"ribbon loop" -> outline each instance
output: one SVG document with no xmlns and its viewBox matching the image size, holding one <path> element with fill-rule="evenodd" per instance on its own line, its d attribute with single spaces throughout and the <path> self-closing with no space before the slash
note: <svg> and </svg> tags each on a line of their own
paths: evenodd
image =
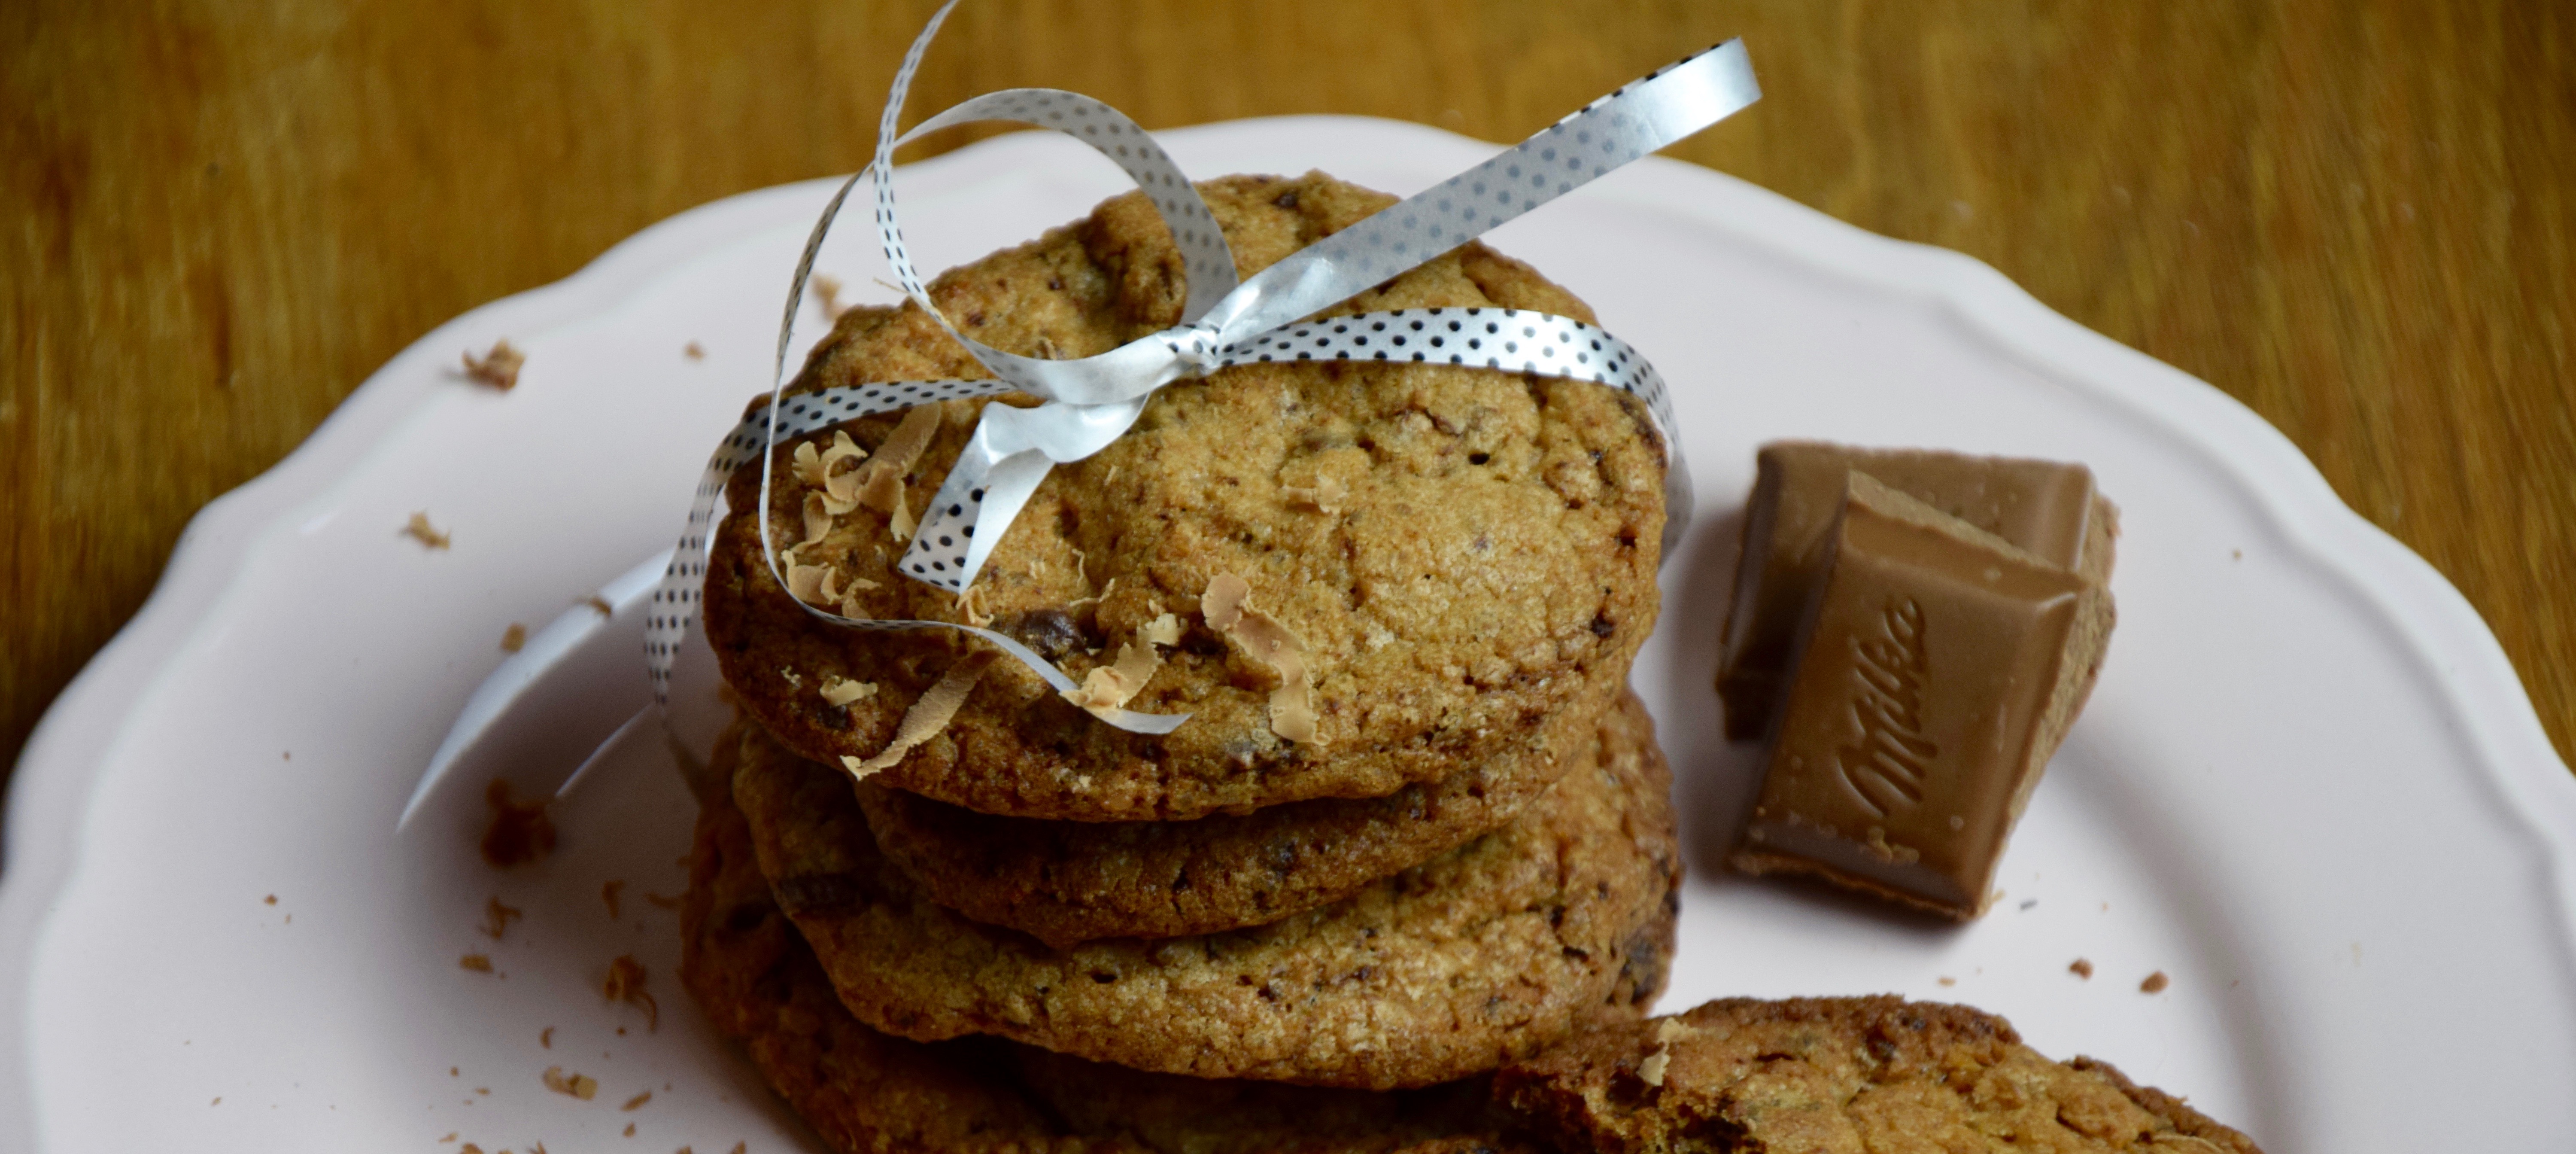
<svg viewBox="0 0 2576 1154">
<path fill-rule="evenodd" d="M 1759 100 L 1759 91 L 1741 41 L 1729 41 L 1627 85 L 1479 165 L 1293 253 L 1250 279 L 1207 318 L 1228 342 L 1299 320 L 1436 257 L 1636 159 L 1660 149 Z"/>
<path fill-rule="evenodd" d="M 896 142 L 897 146 L 939 129 L 976 121 L 1008 121 L 1056 131 L 1083 143 L 1119 165 L 1142 191 L 1163 220 L 1184 260 L 1187 293 L 1180 320 L 1191 324 L 1237 286 L 1238 279 L 1229 245 L 1194 185 L 1165 151 L 1130 118 L 1110 105 L 1082 94 L 1045 88 L 1003 90 L 971 99 L 918 124 Z"/>
</svg>

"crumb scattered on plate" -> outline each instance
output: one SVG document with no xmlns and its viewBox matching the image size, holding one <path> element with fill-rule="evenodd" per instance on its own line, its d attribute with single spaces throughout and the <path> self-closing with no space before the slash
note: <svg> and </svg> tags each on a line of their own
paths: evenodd
<svg viewBox="0 0 2576 1154">
<path fill-rule="evenodd" d="M 412 537 L 427 548 L 439 550 L 451 549 L 451 535 L 435 528 L 424 511 L 416 511 L 411 515 L 401 534 Z"/>
<path fill-rule="evenodd" d="M 603 883 L 601 890 L 601 897 L 612 920 L 620 918 L 620 893 L 626 883 L 622 880 L 611 880 Z"/>
<path fill-rule="evenodd" d="M 2161 993 L 2169 987 L 2171 981 L 2163 971 L 2159 970 L 2150 974 L 2141 984 L 2139 988 L 2143 993 L 2152 994 Z"/>
<path fill-rule="evenodd" d="M 550 1067 L 542 1074 L 542 1081 L 548 1089 L 587 1101 L 595 1098 L 598 1087 L 597 1080 L 581 1073 L 565 1074 L 561 1067 Z"/>
<path fill-rule="evenodd" d="M 689 360 L 696 361 L 703 360 L 705 356 L 705 351 L 699 342 L 693 340 L 687 343 L 683 350 L 684 354 Z"/>
<path fill-rule="evenodd" d="M 604 619 L 613 616 L 613 606 L 603 598 L 594 593 L 583 598 L 581 603 L 590 607 Z"/>
<path fill-rule="evenodd" d="M 652 1091 L 648 1089 L 633 1097 L 620 1107 L 621 1111 L 630 1112 L 637 1110 L 650 1101 L 653 1095 Z"/>
<path fill-rule="evenodd" d="M 500 648 L 506 653 L 517 653 L 521 651 L 527 639 L 527 629 L 523 624 L 514 622 L 507 627 L 500 642 Z"/>
<path fill-rule="evenodd" d="M 269 894 L 264 899 L 264 905 L 274 906 L 278 904 L 277 896 L 273 894 Z"/>
<path fill-rule="evenodd" d="M 840 293 L 844 285 L 838 278 L 825 274 L 815 274 L 811 279 L 810 284 L 826 320 L 836 320 L 845 310 L 840 301 Z"/>
<path fill-rule="evenodd" d="M 648 1030 L 658 1030 L 658 1003 L 646 989 L 647 973 L 644 966 L 631 955 L 621 955 L 612 961 L 602 988 L 603 995 L 612 1002 L 622 1002 L 642 1006 L 648 1013 Z"/>
<path fill-rule="evenodd" d="M 466 374 L 470 378 L 505 392 L 514 388 L 525 359 L 524 354 L 511 345 L 506 338 L 498 341 L 484 357 L 478 358 L 469 351 L 462 356 Z"/>
<path fill-rule="evenodd" d="M 511 921 L 524 918 L 524 910 L 506 905 L 495 895 L 488 899 L 482 929 L 485 934 L 497 941 L 503 937 Z"/>
<path fill-rule="evenodd" d="M 487 786 L 486 797 L 492 816 L 480 844 L 481 853 L 488 864 L 500 869 L 541 860 L 555 847 L 556 831 L 545 811 L 546 799 L 524 804 L 514 802 L 508 782 L 496 778 Z"/>
<path fill-rule="evenodd" d="M 1937 979 L 1939 985 L 1946 987 L 1953 987 L 1958 983 L 1956 978 L 1948 976 L 1942 976 Z"/>
<path fill-rule="evenodd" d="M 2070 972 L 2083 979 L 2088 980 L 2094 975 L 2094 965 L 2087 959 L 2079 957 L 2072 962 L 2068 968 Z"/>
<path fill-rule="evenodd" d="M 487 955 L 476 953 L 467 953 L 460 958 L 459 964 L 461 968 L 471 971 L 485 973 L 493 972 L 493 964 Z"/>
<path fill-rule="evenodd" d="M 551 1037 L 555 1030 L 555 1026 L 548 1026 L 541 1031 L 540 1038 L 541 1047 L 551 1049 Z"/>
<path fill-rule="evenodd" d="M 683 900 L 679 897 L 662 895 L 648 890 L 645 895 L 648 902 L 660 908 L 676 911 L 681 907 Z"/>
</svg>

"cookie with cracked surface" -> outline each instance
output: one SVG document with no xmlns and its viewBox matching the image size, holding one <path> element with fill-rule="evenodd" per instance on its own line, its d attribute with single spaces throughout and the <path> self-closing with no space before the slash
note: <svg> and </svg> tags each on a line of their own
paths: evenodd
<svg viewBox="0 0 2576 1154">
<path fill-rule="evenodd" d="M 1090 1063 L 987 1037 L 928 1043 L 890 1037 L 861 1025 L 838 1001 L 814 956 L 777 908 L 753 858 L 748 827 L 727 795 L 706 798 L 697 827 L 688 894 L 682 909 L 682 981 L 722 1034 L 739 1041 L 770 1086 L 837 1151 L 1019 1151 L 1035 1154 L 1265 1154 L 1276 1151 L 1310 1154 L 1536 1154 L 1527 1144 L 1503 1138 L 1481 1079 L 1413 1091 L 1381 1093 L 1181 1078 Z"/>
<path fill-rule="evenodd" d="M 1001 538 L 967 599 L 896 574 L 893 501 L 822 516 L 795 561 L 830 575 L 833 604 L 869 618 L 992 622 L 1083 680 L 1169 612 L 1181 634 L 1127 708 L 1193 716 L 1169 736 L 1133 735 L 1100 723 L 1013 661 L 989 669 L 947 728 L 882 772 L 887 784 L 985 813 L 1089 821 L 1182 819 L 1324 797 L 1373 797 L 1441 779 L 1526 741 L 1550 716 L 1614 694 L 1655 619 L 1666 449 L 1641 401 L 1605 386 L 1445 365 L 1317 362 L 1245 364 L 1159 390 L 1129 433 L 1093 457 L 1054 469 Z M 805 755 L 832 764 L 886 750 L 904 712 L 977 642 L 947 631 L 841 631 L 807 617 L 761 559 L 757 463 L 731 478 L 728 517 L 716 528 L 703 607 L 708 635 L 734 691 L 762 726 Z M 1106 202 L 1087 219 L 943 275 L 931 294 L 964 333 L 1009 352 L 1062 357 L 1093 355 L 1174 324 L 1183 296 L 1180 258 L 1147 203 L 1135 194 Z M 1302 178 L 1231 177 L 1200 186 L 1246 275 L 1393 202 L 1391 198 L 1312 173 Z M 912 305 L 845 313 L 795 381 L 797 391 L 874 381 L 987 377 L 926 312 Z M 1335 312 L 1440 306 L 1529 308 L 1589 319 L 1585 305 L 1529 268 L 1472 242 L 1355 298 Z M 1203 620 L 1200 598 L 1224 574 L 1247 582 L 1253 606 L 1292 633 L 1312 683 L 1293 699 L 1313 714 L 1314 740 L 1273 719 L 1277 668 Z M 873 466 L 827 461 L 828 432 L 773 455 L 773 538 L 781 549 L 808 539 L 807 498 Z M 902 475 L 909 509 L 934 493 L 985 404 L 1030 402 L 945 401 Z M 881 455 L 902 417 L 889 413 L 843 425 L 854 449 Z"/>
<path fill-rule="evenodd" d="M 1510 820 L 1569 770 L 1634 744 L 1633 734 L 1652 724 L 1632 692 L 1608 711 L 1569 712 L 1551 721 L 1541 741 L 1428 785 L 1415 783 L 1381 799 L 1319 799 L 1267 808 L 1239 817 L 1220 815 L 1182 822 L 1084 823 L 985 815 L 864 781 L 857 794 L 879 848 L 927 891 L 932 900 L 979 922 L 1021 930 L 1059 948 L 1102 937 L 1168 938 L 1260 925 L 1341 899 L 1383 878 L 1432 858 Z"/>
<path fill-rule="evenodd" d="M 749 819 L 763 874 L 854 1013 L 872 1028 L 925 1041 L 987 1033 L 1094 1060 L 1168 1073 L 1379 1089 L 1447 1082 L 1539 1050 L 1594 1015 L 1638 1015 L 1661 987 L 1671 946 L 1679 870 L 1665 764 L 1644 726 L 1612 728 L 1624 741 L 1592 767 L 1568 774 L 1512 822 L 1436 859 L 1381 880 L 1343 900 L 1260 927 L 1158 941 L 1112 937 L 1057 951 L 1021 933 L 976 923 L 941 907 L 876 848 L 845 774 L 795 756 L 752 726 L 742 727 L 733 798 Z"/>
<path fill-rule="evenodd" d="M 2249 1138 L 2196 1112 L 2171 1095 L 2135 1085 L 2110 1066 L 2087 1058 L 2055 1063 L 2027 1047 L 2005 1019 L 1962 1006 L 1879 997 L 1712 1001 L 1679 1016 L 1591 1026 L 1552 1051 L 1503 1069 L 1494 1081 L 1497 1101 L 1558 1149 L 1614 1153 L 1679 1150 L 1861 1154 L 1865 1151 L 2027 1149 L 2079 1154 L 2152 1151 L 2156 1154 L 2261 1154 Z"/>
</svg>

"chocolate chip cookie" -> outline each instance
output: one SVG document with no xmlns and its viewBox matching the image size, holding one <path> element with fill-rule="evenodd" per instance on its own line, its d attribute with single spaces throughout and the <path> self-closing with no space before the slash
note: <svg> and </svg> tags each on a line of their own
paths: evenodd
<svg viewBox="0 0 2576 1154">
<path fill-rule="evenodd" d="M 2137 1086 L 2107 1064 L 2083 1058 L 2055 1063 L 2022 1044 L 2008 1021 L 1967 1007 L 1878 997 L 1772 1000 L 1726 999 L 1651 1022 L 1597 1023 L 1548 1053 L 1504 1069 L 1494 1081 L 1497 1100 L 1558 1149 L 1616 1153 L 1683 1149 L 1731 1152 L 2030 1149 L 2071 1153 L 2149 1151 L 2159 1154 L 2261 1154 L 2250 1140 L 2158 1090 Z"/>
<path fill-rule="evenodd" d="M 1169 736 L 1140 736 L 1104 725 L 1013 661 L 992 665 L 945 729 L 882 771 L 885 784 L 990 814 L 1090 821 L 1183 819 L 1326 797 L 1377 797 L 1443 779 L 1531 741 L 1550 717 L 1610 700 L 1655 619 L 1666 449 L 1640 401 L 1606 386 L 1444 364 L 1250 363 L 1161 389 L 1128 434 L 1088 460 L 1055 468 L 1004 535 L 965 598 L 896 574 L 900 527 L 938 485 L 986 403 L 1032 404 L 1027 397 L 944 402 L 905 433 L 898 413 L 862 419 L 774 454 L 774 536 L 813 577 L 812 594 L 854 616 L 981 622 L 1024 641 L 1082 681 L 1137 645 L 1158 661 L 1126 708 L 1193 716 Z M 842 631 L 807 618 L 761 560 L 756 463 L 733 477 L 706 580 L 705 625 L 729 683 L 758 723 L 803 755 L 834 765 L 886 751 L 906 710 L 981 642 L 947 631 Z M 1181 259 L 1146 201 L 1134 194 L 1106 202 L 1087 219 L 943 275 L 931 294 L 963 333 L 1009 352 L 1062 358 L 1093 355 L 1175 323 L 1184 294 Z M 1393 202 L 1392 198 L 1313 174 L 1217 179 L 1201 188 L 1246 275 Z M 812 355 L 793 387 L 988 376 L 926 313 L 912 305 L 850 311 Z M 1348 301 L 1336 313 L 1415 307 L 1517 307 L 1590 319 L 1583 303 L 1521 264 L 1472 242 Z M 1234 580 L 1298 662 L 1290 673 L 1205 611 L 1209 596 Z M 882 456 L 875 505 L 846 492 Z"/>
<path fill-rule="evenodd" d="M 880 849 L 926 890 L 934 902 L 978 921 L 1028 932 L 1058 949 L 1105 936 L 1159 938 L 1209 933 L 1267 923 L 1340 899 L 1509 821 L 1573 766 L 1596 764 L 1601 751 L 1631 745 L 1652 725 L 1641 702 L 1629 693 L 1609 712 L 1569 712 L 1552 721 L 1538 743 L 1433 783 L 1411 785 L 1380 799 L 1320 799 L 1267 808 L 1242 817 L 1218 815 L 1185 822 L 1085 823 L 990 816 L 866 781 L 857 794 Z"/>
<path fill-rule="evenodd" d="M 819 964 L 774 903 L 754 860 L 748 826 L 721 790 L 706 800 L 698 824 L 690 890 L 682 909 L 682 980 L 722 1033 L 740 1042 L 771 1087 L 837 1151 L 1024 1151 L 1030 1154 L 1231 1154 L 1376 1152 L 1522 1154 L 1532 1148 L 1503 1137 L 1480 1079 L 1411 1091 L 1384 1093 L 1182 1078 L 1091 1063 L 987 1037 L 927 1043 L 886 1036 L 859 1023 L 837 1000 Z"/>
<path fill-rule="evenodd" d="M 1118 1065 L 1178 1074 L 1382 1089 L 1450 1081 L 1539 1050 L 1591 1016 L 1638 1014 L 1661 987 L 1672 938 L 1679 867 L 1664 762 L 1644 726 L 1612 725 L 1605 755 L 1567 775 L 1512 823 L 1341 900 L 1258 928 L 1151 941 L 1113 937 L 1058 951 L 1017 932 L 979 924 L 942 908 L 877 850 L 845 774 L 799 757 L 745 725 L 732 786 L 779 904 L 815 949 L 845 1004 L 869 1027 L 923 1041 L 986 1033 Z"/>
</svg>

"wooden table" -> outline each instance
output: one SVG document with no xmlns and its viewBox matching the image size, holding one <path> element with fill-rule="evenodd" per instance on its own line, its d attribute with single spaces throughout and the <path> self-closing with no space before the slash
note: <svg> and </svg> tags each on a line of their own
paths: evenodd
<svg viewBox="0 0 2576 1154">
<path fill-rule="evenodd" d="M 1757 114 L 1672 149 L 1874 231 L 1963 250 L 1993 264 L 2058 311 L 2226 389 L 2286 431 L 2354 507 L 2434 562 L 2487 618 L 2520 670 L 2563 757 L 2576 742 L 2576 16 L 2561 0 L 2177 0 L 2156 4 L 1823 4 L 1808 0 L 1487 5 L 1456 0 L 1078 4 L 977 0 L 958 12 L 915 88 L 916 115 L 991 88 L 1047 84 L 1096 94 L 1153 128 L 1272 113 L 1333 112 L 1407 118 L 1494 140 L 1516 140 L 1619 82 L 1727 35 L 1748 37 L 1769 95 Z M 279 460 L 376 367 L 431 327 L 472 306 L 565 276 L 629 233 L 702 201 L 863 164 L 888 78 L 929 3 L 794 2 L 728 6 L 675 0 L 238 5 L 182 0 L 150 5 L 38 0 L 0 16 L 0 573 L 0 758 L 13 759 L 44 706 L 143 601 L 191 513 Z"/>
</svg>

